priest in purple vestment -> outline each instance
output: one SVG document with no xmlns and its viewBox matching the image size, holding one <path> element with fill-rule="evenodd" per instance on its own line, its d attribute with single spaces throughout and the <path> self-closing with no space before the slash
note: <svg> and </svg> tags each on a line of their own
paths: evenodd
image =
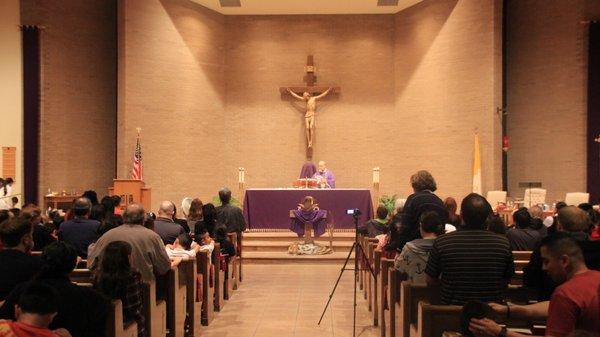
<svg viewBox="0 0 600 337">
<path fill-rule="evenodd" d="M 326 217 L 327 211 L 319 209 L 314 198 L 310 196 L 307 196 L 303 199 L 302 204 L 299 204 L 297 209 L 292 211 L 294 216 L 291 220 L 290 229 L 300 237 L 305 236 L 305 224 L 311 224 L 313 229 L 314 237 L 319 237 L 325 233 L 326 225 Z"/>
<path fill-rule="evenodd" d="M 318 171 L 313 175 L 313 179 L 314 178 L 320 179 L 327 182 L 326 187 L 329 188 L 335 188 L 335 178 L 332 172 L 326 168 L 326 165 L 324 161 L 320 161 L 318 164 Z"/>
</svg>

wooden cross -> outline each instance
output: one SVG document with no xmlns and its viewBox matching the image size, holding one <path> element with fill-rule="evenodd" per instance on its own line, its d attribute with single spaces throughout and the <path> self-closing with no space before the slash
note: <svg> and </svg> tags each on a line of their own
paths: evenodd
<svg viewBox="0 0 600 337">
<path fill-rule="evenodd" d="M 314 63 L 314 59 L 313 55 L 307 55 L 307 63 L 305 69 L 306 74 L 304 77 L 304 81 L 306 84 L 306 86 L 300 86 L 280 87 L 279 89 L 282 94 L 286 93 L 287 88 L 300 95 L 306 92 L 312 95 L 322 93 L 327 90 L 330 86 L 316 86 L 317 76 L 315 76 L 316 68 Z M 340 87 L 331 87 L 332 89 L 330 93 L 338 93 L 341 91 Z"/>
</svg>

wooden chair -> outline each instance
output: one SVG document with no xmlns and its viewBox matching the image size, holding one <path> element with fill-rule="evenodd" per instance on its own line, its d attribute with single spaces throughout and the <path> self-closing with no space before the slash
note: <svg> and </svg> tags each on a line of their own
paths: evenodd
<svg viewBox="0 0 600 337">
<path fill-rule="evenodd" d="M 390 275 L 389 271 L 394 268 L 394 259 L 382 258 L 380 259 L 379 278 L 378 296 L 379 300 L 379 323 L 382 337 L 386 337 L 386 332 L 389 327 L 389 322 L 391 321 L 390 312 L 390 298 L 389 279 Z"/>
<path fill-rule="evenodd" d="M 137 337 L 138 331 L 137 322 L 131 322 L 125 323 L 123 318 L 123 314 L 122 303 L 120 300 L 113 300 L 111 304 L 110 310 L 107 317 L 106 337 Z"/>
<path fill-rule="evenodd" d="M 200 277 L 202 286 L 201 311 L 201 321 L 202 325 L 209 325 L 214 318 L 215 301 L 214 284 L 214 278 L 210 278 L 212 268 L 210 254 L 206 251 L 199 251 L 196 257 L 197 269 L 198 276 Z"/>
<path fill-rule="evenodd" d="M 166 316 L 167 314 L 166 302 L 161 300 L 157 300 L 156 293 L 157 293 L 156 282 L 152 281 L 151 283 L 142 283 L 142 300 L 143 314 L 146 319 L 146 331 L 148 337 L 162 337 L 166 336 L 167 332 Z"/>
</svg>

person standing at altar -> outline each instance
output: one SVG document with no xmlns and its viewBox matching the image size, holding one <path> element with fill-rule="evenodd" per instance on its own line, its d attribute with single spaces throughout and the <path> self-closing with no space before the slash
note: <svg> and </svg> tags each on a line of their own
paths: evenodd
<svg viewBox="0 0 600 337">
<path fill-rule="evenodd" d="M 318 170 L 313 176 L 313 178 L 320 179 L 318 180 L 326 181 L 327 188 L 335 188 L 335 179 L 334 174 L 330 170 L 326 168 L 326 164 L 323 160 L 318 163 Z"/>
</svg>

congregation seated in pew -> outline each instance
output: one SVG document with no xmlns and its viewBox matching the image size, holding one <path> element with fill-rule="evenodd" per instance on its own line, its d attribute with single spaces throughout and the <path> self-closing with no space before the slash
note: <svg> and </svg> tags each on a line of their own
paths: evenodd
<svg viewBox="0 0 600 337">
<path fill-rule="evenodd" d="M 137 329 L 138 337 L 146 337 L 145 324 L 145 319 L 142 313 L 142 297 L 141 274 L 132 268 L 131 264 L 132 248 L 129 243 L 122 241 L 113 241 L 105 247 L 94 281 L 94 288 L 107 297 L 112 300 L 120 300 L 122 304 L 124 323 L 135 321 L 137 324 Z"/>
<path fill-rule="evenodd" d="M 214 246 L 214 242 L 209 236 L 207 231 L 204 231 L 201 235 L 200 242 L 203 244 L 201 245 L 193 241 L 190 235 L 186 233 L 180 234 L 172 245 L 167 245 L 165 246 L 167 253 L 170 258 L 182 258 L 183 260 L 187 260 L 196 256 L 197 252 L 204 250 L 209 251 L 207 252 L 212 253 Z"/>
<path fill-rule="evenodd" d="M 513 213 L 513 221 L 515 226 L 507 231 L 506 236 L 510 244 L 511 250 L 516 251 L 530 251 L 534 250 L 541 240 L 542 237 L 539 231 L 532 228 L 533 219 L 530 214 L 527 208 L 523 207 Z"/>
<path fill-rule="evenodd" d="M 388 210 L 384 205 L 380 205 L 377 209 L 376 214 L 376 218 L 368 221 L 362 226 L 359 227 L 358 230 L 360 234 L 366 235 L 371 238 L 374 238 L 379 235 L 387 233 L 389 229 L 388 224 Z"/>
<path fill-rule="evenodd" d="M 154 230 L 162 239 L 164 244 L 173 244 L 179 235 L 185 233 L 185 229 L 179 224 L 174 222 L 173 217 L 175 210 L 175 205 L 170 201 L 163 201 L 160 205 L 157 217 L 154 222 Z"/>
<path fill-rule="evenodd" d="M 555 289 L 550 300 L 528 305 L 491 305 L 498 313 L 508 316 L 532 319 L 547 319 L 545 336 L 560 337 L 565 337 L 575 330 L 581 330 L 593 333 L 600 331 L 600 271 L 590 270 L 586 265 L 582 250 L 576 240 L 567 233 L 557 233 L 542 240 L 540 247 L 542 259 L 544 260 L 544 269 L 555 282 L 560 285 Z M 472 319 L 470 329 L 477 337 L 492 336 L 520 337 L 525 335 L 514 332 L 507 332 L 494 321 L 487 319 Z"/>
<path fill-rule="evenodd" d="M 54 337 L 71 337 L 69 331 L 63 328 L 51 329 L 49 327 L 58 311 L 59 296 L 55 289 L 43 283 L 34 282 L 24 288 L 16 303 L 16 317 L 14 319 L 4 319 L 0 320 L 0 336 L 5 337 L 35 337 L 39 336 Z"/>
<path fill-rule="evenodd" d="M 63 222 L 58 231 L 58 235 L 59 239 L 70 243 L 76 247 L 79 256 L 83 258 L 87 258 L 89 245 L 97 240 L 99 236 L 100 221 L 89 219 L 92 205 L 89 199 L 82 197 L 75 200 L 72 209 L 73 219 Z"/>
<path fill-rule="evenodd" d="M 406 279 L 414 284 L 426 284 L 426 277 L 425 270 L 431 249 L 432 249 L 434 240 L 442 233 L 444 226 L 438 214 L 432 210 L 424 213 L 420 216 L 420 238 L 411 241 L 406 244 L 399 255 L 395 259 L 395 267 Z"/>
<path fill-rule="evenodd" d="M 98 265 L 106 246 L 112 242 L 117 241 L 124 241 L 129 243 L 132 248 L 132 266 L 141 273 L 143 282 L 155 281 L 155 275 L 163 275 L 167 273 L 172 266 L 182 261 L 179 257 L 172 262 L 167 253 L 161 237 L 156 233 L 149 229 L 144 227 L 145 217 L 145 212 L 141 204 L 129 204 L 123 215 L 124 224 L 106 233 L 97 241 L 88 258 L 88 268 L 94 270 Z"/>
<path fill-rule="evenodd" d="M 15 315 L 15 305 L 24 291 L 31 283 L 40 282 L 56 290 L 60 299 L 57 314 L 49 327 L 53 329 L 64 328 L 68 330 L 73 337 L 103 337 L 106 326 L 106 319 L 110 306 L 109 300 L 104 296 L 92 288 L 80 286 L 71 282 L 69 275 L 75 268 L 78 258 L 77 249 L 70 244 L 62 241 L 57 241 L 47 246 L 41 255 L 42 267 L 39 273 L 30 281 L 19 284 L 7 297 L 0 309 L 0 319 L 13 319 Z"/>
<path fill-rule="evenodd" d="M 0 239 L 4 246 L 0 253 L 0 301 L 4 300 L 9 293 L 20 283 L 31 280 L 39 271 L 42 267 L 42 263 L 39 257 L 30 255 L 29 253 L 33 246 L 32 227 L 32 223 L 26 218 L 19 217 L 6 220 L 0 223 Z"/>
<path fill-rule="evenodd" d="M 443 304 L 456 304 L 461 305 L 470 300 L 491 301 L 502 301 L 502 295 L 514 273 L 514 262 L 510 246 L 506 238 L 485 230 L 486 221 L 492 213 L 492 209 L 485 198 L 475 193 L 471 193 L 463 199 L 461 206 L 461 216 L 463 220 L 463 226 L 461 230 L 446 234 L 435 239 L 427 264 L 426 271 L 428 284 L 441 284 L 441 299 Z"/>
</svg>

